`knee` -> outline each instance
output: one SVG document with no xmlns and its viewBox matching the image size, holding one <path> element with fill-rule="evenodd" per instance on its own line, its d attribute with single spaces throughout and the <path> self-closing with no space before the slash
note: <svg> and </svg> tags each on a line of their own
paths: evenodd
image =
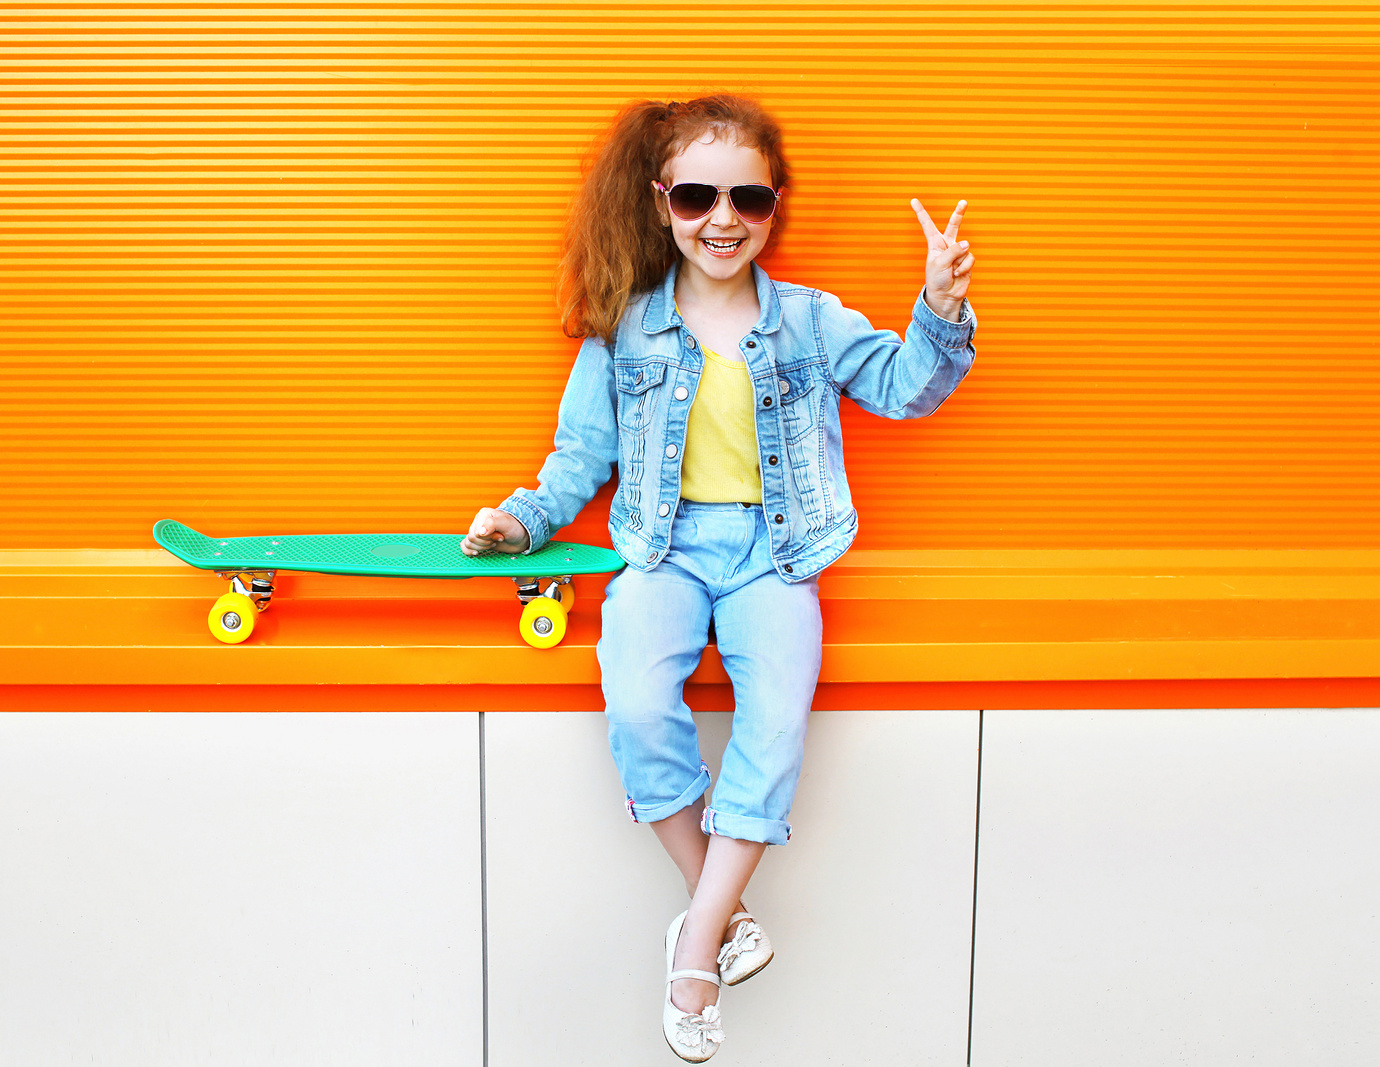
<svg viewBox="0 0 1380 1067">
<path fill-rule="evenodd" d="M 606 678 L 603 688 L 605 703 L 605 714 L 611 728 L 632 730 L 636 731 L 650 729 L 666 718 L 671 709 L 667 695 L 660 687 L 645 684 L 642 680 L 625 678 L 614 681 Z"/>
<path fill-rule="evenodd" d="M 616 759 L 640 760 L 659 756 L 670 750 L 677 750 L 684 742 L 684 727 L 674 715 L 655 707 L 635 691 L 623 690 L 615 693 L 607 691 L 605 712 L 610 745 Z"/>
<path fill-rule="evenodd" d="M 599 652 L 606 715 L 611 727 L 646 728 L 675 715 L 684 707 L 682 697 L 683 677 L 664 659 L 656 660 L 611 653 L 601 640 Z"/>
</svg>

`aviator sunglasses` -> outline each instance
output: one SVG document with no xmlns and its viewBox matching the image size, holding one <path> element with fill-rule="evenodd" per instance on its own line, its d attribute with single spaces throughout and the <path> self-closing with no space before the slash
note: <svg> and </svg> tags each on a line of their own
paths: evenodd
<svg viewBox="0 0 1380 1067">
<path fill-rule="evenodd" d="M 772 218 L 776 210 L 780 193 L 765 185 L 751 184 L 731 186 L 718 186 L 696 183 L 680 183 L 668 189 L 659 182 L 654 182 L 656 189 L 666 195 L 670 210 L 682 221 L 695 221 L 709 214 L 715 208 L 720 192 L 727 192 L 732 209 L 746 223 L 763 224 Z"/>
</svg>

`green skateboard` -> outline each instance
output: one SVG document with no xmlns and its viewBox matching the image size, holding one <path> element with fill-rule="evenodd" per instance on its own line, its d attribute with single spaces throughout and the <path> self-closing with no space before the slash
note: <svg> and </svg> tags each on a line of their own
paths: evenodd
<svg viewBox="0 0 1380 1067">
<path fill-rule="evenodd" d="M 461 552 L 462 534 L 283 535 L 276 537 L 211 538 L 169 519 L 155 524 L 153 535 L 158 544 L 185 562 L 231 581 L 231 588 L 212 608 L 208 621 L 212 634 L 223 643 L 241 643 L 253 632 L 255 615 L 269 607 L 277 571 L 351 575 L 462 579 L 485 576 L 511 577 L 517 584 L 517 597 L 524 606 L 519 627 L 522 638 L 533 647 L 548 648 L 558 644 L 566 632 L 566 617 L 574 601 L 572 576 L 619 571 L 625 564 L 614 550 L 554 540 L 530 555 L 495 553 L 472 557 Z"/>
</svg>

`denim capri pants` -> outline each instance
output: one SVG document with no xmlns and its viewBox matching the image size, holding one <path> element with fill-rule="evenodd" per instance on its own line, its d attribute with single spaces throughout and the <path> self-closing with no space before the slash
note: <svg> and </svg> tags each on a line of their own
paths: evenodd
<svg viewBox="0 0 1380 1067">
<path fill-rule="evenodd" d="M 768 527 L 760 505 L 682 503 L 677 508 L 668 554 L 650 572 L 625 567 L 610 580 L 602 610 L 602 634 L 598 647 L 611 746 L 634 822 L 655 822 L 676 814 L 705 794 L 712 781 L 700 754 L 695 723 L 683 696 L 683 685 L 700 660 L 712 618 L 719 652 L 733 686 L 735 705 L 731 738 L 724 752 L 719 780 L 700 823 L 706 833 L 771 844 L 784 844 L 790 835 L 789 814 L 800 773 L 808 717 L 820 667 L 822 632 L 816 579 L 787 584 L 772 567 Z"/>
</svg>

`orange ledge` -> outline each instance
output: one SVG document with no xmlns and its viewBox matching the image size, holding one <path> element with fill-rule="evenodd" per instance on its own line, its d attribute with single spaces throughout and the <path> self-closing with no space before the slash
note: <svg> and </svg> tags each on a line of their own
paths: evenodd
<svg viewBox="0 0 1380 1067">
<path fill-rule="evenodd" d="M 818 707 L 1369 706 L 1380 702 L 1380 551 L 1105 551 L 852 552 L 821 580 L 826 640 Z M 153 550 L 125 552 L 0 552 L 0 677 L 0 704 L 12 708 L 68 708 L 412 707 L 481 710 L 600 707 L 595 645 L 602 579 L 583 583 L 564 644 L 542 652 L 520 643 L 511 582 L 485 579 L 457 582 L 282 575 L 274 603 L 244 646 L 221 646 L 206 632 L 205 615 L 222 588 L 219 579 Z M 692 707 L 731 707 L 731 693 L 712 647 L 690 681 Z"/>
</svg>

